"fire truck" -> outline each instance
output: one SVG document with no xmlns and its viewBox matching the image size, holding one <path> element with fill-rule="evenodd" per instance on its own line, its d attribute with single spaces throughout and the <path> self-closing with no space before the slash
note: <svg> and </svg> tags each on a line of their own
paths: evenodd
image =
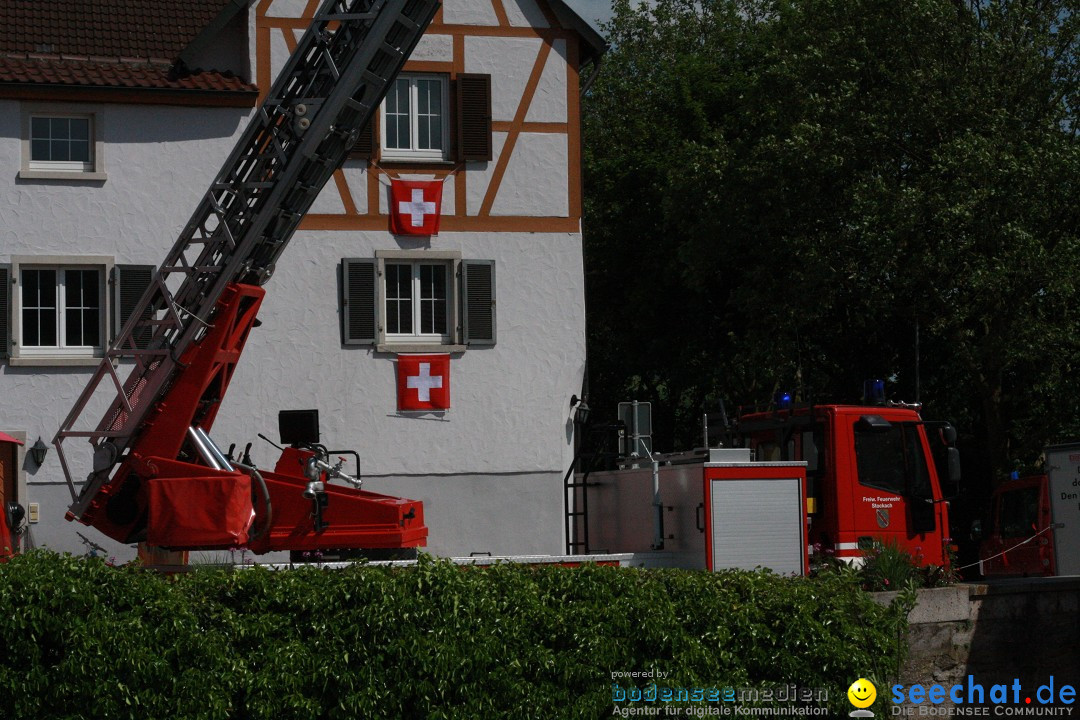
<svg viewBox="0 0 1080 720">
<path fill-rule="evenodd" d="M 948 498 L 956 494 L 959 483 L 959 457 L 951 424 L 922 420 L 919 406 L 869 398 L 864 404 L 795 405 L 783 393 L 769 409 L 746 412 L 711 429 L 705 420 L 706 449 L 667 455 L 644 453 L 620 459 L 617 469 L 581 473 L 574 484 L 570 515 L 580 512 L 582 492 L 588 493 L 586 522 L 568 523 L 568 543 L 586 551 L 657 552 L 679 567 L 766 567 L 776 545 L 783 542 L 795 560 L 786 565 L 793 572 L 804 571 L 813 555 L 830 556 L 852 564 L 861 564 L 868 552 L 888 544 L 906 549 L 920 565 L 947 565 L 949 554 Z M 709 449 L 718 439 L 724 450 Z"/>
<path fill-rule="evenodd" d="M 997 487 L 992 494 L 990 517 L 985 533 L 981 521 L 974 522 L 972 535 L 981 540 L 979 551 L 979 571 L 985 577 L 1078 575 L 1080 571 L 1080 444 L 1055 445 L 1045 449 L 1046 473 L 1024 476 L 1015 475 Z"/>
<path fill-rule="evenodd" d="M 324 0 L 297 46 L 126 323 L 53 440 L 74 500 L 65 517 L 94 527 L 114 540 L 176 550 L 246 548 L 258 553 L 280 550 L 323 553 L 414 548 L 425 544 L 427 531 L 420 502 L 367 492 L 319 440 L 314 411 L 281 417 L 282 440 L 291 439 L 271 472 L 222 450 L 211 437 L 213 423 L 250 332 L 258 326 L 257 314 L 276 263 L 304 215 L 365 127 L 438 9 L 439 0 Z M 69 442 L 88 440 L 92 456 L 80 463 Z M 14 530 L 6 516 L 0 519 L 0 535 L 6 541 Z M 85 481 L 75 479 L 76 468 L 90 471 Z M 130 374 L 121 379 L 117 368 L 130 368 Z"/>
</svg>

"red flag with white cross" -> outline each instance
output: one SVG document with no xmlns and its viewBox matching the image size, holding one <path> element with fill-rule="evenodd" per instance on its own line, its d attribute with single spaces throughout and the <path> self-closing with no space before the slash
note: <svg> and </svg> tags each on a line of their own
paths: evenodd
<svg viewBox="0 0 1080 720">
<path fill-rule="evenodd" d="M 410 411 L 445 410 L 450 409 L 450 358 L 448 354 L 431 354 L 429 355 L 398 355 L 397 363 L 398 411 Z"/>
<path fill-rule="evenodd" d="M 442 188 L 443 184 L 441 180 L 429 181 L 419 181 L 391 179 L 390 231 L 398 235 L 418 235 L 429 236 L 438 234 L 441 209 Z"/>
</svg>

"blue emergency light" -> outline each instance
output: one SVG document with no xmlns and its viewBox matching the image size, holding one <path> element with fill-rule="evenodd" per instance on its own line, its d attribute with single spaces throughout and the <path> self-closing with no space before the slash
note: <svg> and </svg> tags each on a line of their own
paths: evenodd
<svg viewBox="0 0 1080 720">
<path fill-rule="evenodd" d="M 871 405 L 884 405 L 886 400 L 884 381 L 880 379 L 864 380 L 863 391 L 863 403 Z"/>
<path fill-rule="evenodd" d="M 777 410 L 786 410 L 791 408 L 792 402 L 792 397 L 790 393 L 782 391 L 775 394 L 774 400 Z"/>
</svg>

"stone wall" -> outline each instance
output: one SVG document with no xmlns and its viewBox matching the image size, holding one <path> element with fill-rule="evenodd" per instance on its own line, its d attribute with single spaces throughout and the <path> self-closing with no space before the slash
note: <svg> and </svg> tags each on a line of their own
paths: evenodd
<svg viewBox="0 0 1080 720">
<path fill-rule="evenodd" d="M 1066 684 L 1080 689 L 1080 577 L 1005 580 L 984 584 L 967 584 L 919 591 L 918 603 L 909 615 L 908 658 L 897 679 L 892 681 L 908 688 L 917 683 L 928 689 L 936 684 L 949 688 L 958 683 L 967 687 L 969 682 L 982 686 L 987 694 L 994 684 L 1008 685 L 1011 700 L 1013 684 L 1019 679 L 1022 696 L 1031 695 L 1053 677 L 1056 689 Z M 888 601 L 895 593 L 881 593 L 881 601 Z M 941 706 L 952 706 L 947 699 Z"/>
</svg>

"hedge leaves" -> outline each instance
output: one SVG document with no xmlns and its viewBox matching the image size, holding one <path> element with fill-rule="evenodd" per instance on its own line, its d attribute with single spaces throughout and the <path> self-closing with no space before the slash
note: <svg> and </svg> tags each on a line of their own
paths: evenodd
<svg viewBox="0 0 1080 720">
<path fill-rule="evenodd" d="M 828 688 L 832 707 L 844 708 L 846 687 L 857 677 L 886 678 L 894 673 L 899 658 L 898 631 L 905 608 L 879 606 L 859 589 L 857 578 L 842 573 L 811 580 L 782 578 L 764 573 L 513 566 L 468 569 L 424 557 L 416 567 L 226 571 L 200 570 L 171 579 L 132 567 L 113 568 L 98 560 L 34 551 L 0 565 L 0 718 L 262 718 L 276 720 L 325 718 L 585 718 L 611 716 L 613 683 L 643 686 L 648 682 L 613 677 L 612 672 L 663 671 L 669 686 L 749 688 L 795 683 L 802 688 Z"/>
</svg>

